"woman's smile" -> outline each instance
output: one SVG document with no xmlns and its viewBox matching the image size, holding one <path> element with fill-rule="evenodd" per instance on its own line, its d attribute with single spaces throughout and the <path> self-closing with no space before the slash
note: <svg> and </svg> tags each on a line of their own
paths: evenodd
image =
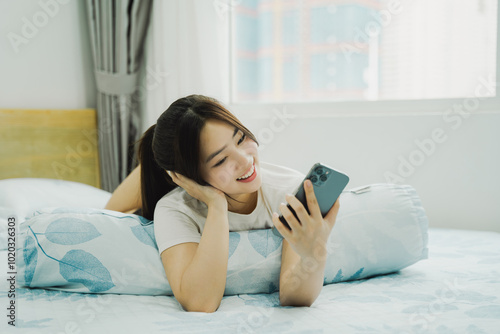
<svg viewBox="0 0 500 334">
<path fill-rule="evenodd" d="M 254 162 L 250 168 L 250 170 L 241 177 L 237 179 L 238 182 L 242 182 L 247 183 L 252 181 L 256 178 L 257 174 L 257 173 Z"/>
</svg>

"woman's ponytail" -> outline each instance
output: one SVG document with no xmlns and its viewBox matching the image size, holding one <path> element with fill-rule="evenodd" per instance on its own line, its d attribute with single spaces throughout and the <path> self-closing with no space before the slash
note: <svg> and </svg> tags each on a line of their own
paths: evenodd
<svg viewBox="0 0 500 334">
<path fill-rule="evenodd" d="M 156 125 L 155 123 L 145 132 L 140 140 L 138 151 L 138 156 L 141 167 L 141 185 L 142 207 L 142 216 L 150 220 L 153 220 L 155 207 L 158 201 L 166 194 L 176 187 L 167 181 L 167 172 L 158 165 L 155 159 L 152 146 Z"/>
</svg>

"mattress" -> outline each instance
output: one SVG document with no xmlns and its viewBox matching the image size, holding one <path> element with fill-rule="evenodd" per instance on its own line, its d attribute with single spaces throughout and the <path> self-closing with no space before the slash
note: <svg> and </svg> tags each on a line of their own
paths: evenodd
<svg viewBox="0 0 500 334">
<path fill-rule="evenodd" d="M 395 273 L 359 280 L 326 285 L 312 307 L 280 307 L 278 293 L 266 294 L 248 294 L 224 297 L 218 310 L 213 313 L 185 312 L 175 298 L 168 296 L 150 296 L 74 293 L 43 289 L 15 288 L 15 298 L 9 296 L 7 266 L 0 273 L 0 294 L 2 313 L 7 314 L 10 301 L 15 300 L 15 319 L 16 329 L 22 329 L 21 333 L 158 333 L 162 332 L 185 333 L 369 333 L 500 333 L 500 234 L 493 232 L 429 228 L 429 258 Z M 14 332 L 4 314 L 0 326 L 0 333 Z M 7 251 L 0 251 L 2 264 L 6 264 Z"/>
</svg>

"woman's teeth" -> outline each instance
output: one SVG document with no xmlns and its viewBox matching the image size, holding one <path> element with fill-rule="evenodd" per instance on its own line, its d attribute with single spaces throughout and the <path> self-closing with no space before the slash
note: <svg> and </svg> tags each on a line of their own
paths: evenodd
<svg viewBox="0 0 500 334">
<path fill-rule="evenodd" d="M 245 179 L 249 177 L 254 173 L 255 166 L 256 165 L 252 164 L 252 167 L 249 172 L 241 177 L 237 178 L 237 180 L 240 180 Z"/>
</svg>

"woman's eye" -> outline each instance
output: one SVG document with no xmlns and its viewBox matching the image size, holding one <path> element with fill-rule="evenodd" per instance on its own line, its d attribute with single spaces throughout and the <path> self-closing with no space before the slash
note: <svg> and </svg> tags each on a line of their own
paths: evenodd
<svg viewBox="0 0 500 334">
<path fill-rule="evenodd" d="M 246 137 L 246 136 L 244 133 L 241 138 L 238 142 L 238 144 L 241 144 L 244 140 Z"/>
<path fill-rule="evenodd" d="M 246 136 L 244 133 L 243 134 L 239 141 L 238 140 L 238 145 L 239 145 L 245 140 Z M 220 166 L 226 159 L 227 158 L 225 158 L 221 160 L 216 164 L 215 163 L 214 167 Z"/>
<path fill-rule="evenodd" d="M 215 165 L 216 167 L 221 165 L 226 159 L 227 158 L 225 158 L 221 160 Z"/>
</svg>

